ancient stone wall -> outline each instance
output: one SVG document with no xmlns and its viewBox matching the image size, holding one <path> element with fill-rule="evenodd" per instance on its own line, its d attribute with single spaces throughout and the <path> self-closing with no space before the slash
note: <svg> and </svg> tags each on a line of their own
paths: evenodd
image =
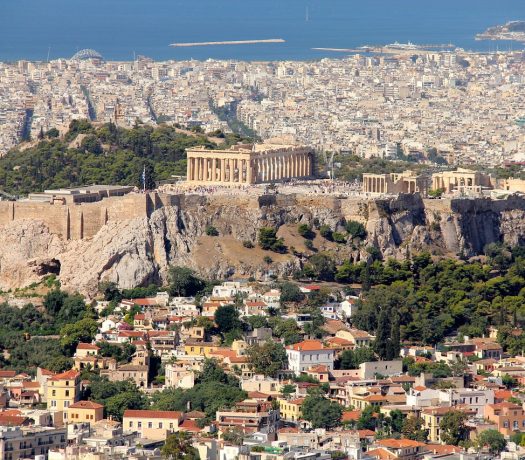
<svg viewBox="0 0 525 460">
<path fill-rule="evenodd" d="M 130 194 L 123 197 L 110 197 L 97 202 L 62 205 L 58 204 L 27 202 L 0 202 L 0 226 L 6 225 L 10 222 L 24 220 L 39 220 L 44 222 L 49 229 L 50 233 L 58 235 L 63 240 L 76 240 L 94 236 L 104 224 L 112 221 L 116 222 L 141 217 L 148 217 L 155 210 L 172 201 L 166 197 L 161 197 L 155 193 L 150 194 Z"/>
</svg>

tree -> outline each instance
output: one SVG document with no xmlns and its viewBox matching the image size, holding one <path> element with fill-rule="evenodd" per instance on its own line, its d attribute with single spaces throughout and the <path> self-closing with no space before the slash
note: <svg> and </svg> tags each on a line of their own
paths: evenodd
<svg viewBox="0 0 525 460">
<path fill-rule="evenodd" d="M 363 224 L 356 221 L 351 220 L 346 222 L 345 226 L 347 231 L 352 238 L 357 238 L 362 239 L 366 238 L 367 233 L 365 228 Z"/>
<path fill-rule="evenodd" d="M 170 295 L 180 297 L 193 296 L 203 289 L 205 284 L 200 278 L 198 278 L 193 270 L 187 267 L 174 266 L 169 269 L 169 281 L 170 279 L 169 291 Z"/>
<path fill-rule="evenodd" d="M 288 398 L 293 394 L 295 394 L 296 390 L 296 386 L 292 384 L 286 384 L 281 387 L 281 394 L 284 399 Z"/>
<path fill-rule="evenodd" d="M 444 443 L 453 445 L 457 445 L 468 438 L 468 430 L 466 427 L 465 422 L 467 419 L 467 415 L 461 411 L 455 410 L 451 410 L 444 415 L 440 423 L 441 438 Z"/>
<path fill-rule="evenodd" d="M 498 455 L 505 449 L 506 445 L 506 441 L 504 437 L 498 430 L 492 429 L 482 431 L 477 438 L 477 445 L 480 450 L 487 447 L 490 453 L 494 455 Z"/>
<path fill-rule="evenodd" d="M 322 237 L 329 241 L 333 240 L 332 239 L 333 232 L 329 225 L 323 225 L 319 228 L 319 232 Z"/>
<path fill-rule="evenodd" d="M 378 355 L 380 359 L 384 360 L 388 360 L 392 359 L 392 349 L 390 336 L 391 324 L 391 318 L 386 309 L 382 309 L 379 315 L 378 325 L 376 333 L 375 345 L 375 351 Z"/>
<path fill-rule="evenodd" d="M 281 285 L 281 290 L 280 301 L 281 303 L 292 302 L 300 302 L 304 299 L 304 295 L 296 284 L 288 282 L 286 282 Z"/>
<path fill-rule="evenodd" d="M 375 415 L 375 408 L 371 405 L 367 405 L 363 410 L 358 420 L 357 425 L 357 429 L 375 430 L 377 422 Z"/>
<path fill-rule="evenodd" d="M 391 410 L 389 418 L 388 423 L 390 427 L 390 432 L 393 433 L 401 433 L 404 424 L 405 416 L 400 410 Z"/>
<path fill-rule="evenodd" d="M 308 224 L 300 224 L 298 227 L 298 231 L 299 235 L 306 239 L 311 240 L 315 238 L 315 233 Z"/>
<path fill-rule="evenodd" d="M 428 437 L 428 430 L 424 429 L 424 422 L 422 418 L 413 416 L 404 419 L 402 428 L 401 432 L 404 437 L 412 440 L 422 442 L 426 442 Z"/>
<path fill-rule="evenodd" d="M 273 377 L 277 376 L 280 370 L 284 369 L 288 361 L 285 349 L 280 343 L 273 341 L 268 341 L 261 345 L 257 344 L 248 348 L 246 353 L 250 363 L 251 368 L 255 373 Z"/>
<path fill-rule="evenodd" d="M 46 133 L 46 137 L 50 138 L 58 138 L 60 134 L 60 132 L 55 128 L 50 128 Z"/>
<path fill-rule="evenodd" d="M 207 236 L 218 236 L 219 234 L 218 230 L 212 225 L 208 225 L 205 230 Z"/>
<path fill-rule="evenodd" d="M 393 360 L 399 358 L 401 350 L 400 335 L 400 321 L 399 316 L 396 312 L 392 321 L 391 332 L 391 344 L 392 350 L 391 354 Z"/>
<path fill-rule="evenodd" d="M 192 437 L 187 431 L 179 431 L 171 434 L 167 437 L 164 445 L 161 450 L 163 458 L 170 460 L 199 460 L 200 458 L 197 449 L 192 446 Z"/>
<path fill-rule="evenodd" d="M 508 389 L 512 388 L 517 386 L 517 380 L 513 377 L 508 374 L 504 374 L 502 377 L 502 384 Z"/>
<path fill-rule="evenodd" d="M 311 423 L 313 428 L 333 429 L 341 424 L 342 408 L 338 403 L 331 401 L 323 396 L 318 394 L 306 396 L 301 408 L 303 418 Z"/>
<path fill-rule="evenodd" d="M 366 347 L 361 347 L 353 350 L 346 350 L 342 352 L 337 363 L 336 363 L 339 369 L 347 370 L 348 369 L 358 369 L 360 365 L 365 362 L 376 361 L 375 354 L 372 348 Z"/>
<path fill-rule="evenodd" d="M 44 296 L 43 304 L 47 311 L 51 316 L 56 316 L 62 308 L 64 301 L 68 294 L 64 292 L 57 289 L 54 290 L 50 291 Z"/>
<path fill-rule="evenodd" d="M 233 330 L 240 328 L 242 324 L 239 318 L 239 312 L 237 308 L 233 305 L 225 305 L 219 307 L 216 311 L 214 315 L 214 321 L 217 326 L 218 330 L 222 333 L 227 333 Z"/>
<path fill-rule="evenodd" d="M 94 338 L 98 330 L 98 325 L 96 321 L 90 318 L 86 318 L 71 324 L 67 324 L 61 329 L 60 333 L 61 337 L 60 342 L 62 346 L 72 354 L 79 342 L 91 342 Z"/>
<path fill-rule="evenodd" d="M 102 146 L 98 138 L 94 135 L 87 135 L 82 141 L 80 147 L 81 151 L 91 153 L 96 155 L 100 155 L 103 151 Z"/>
<path fill-rule="evenodd" d="M 123 417 L 124 412 L 129 409 L 134 410 L 145 409 L 147 406 L 147 402 L 145 397 L 139 390 L 132 390 L 119 393 L 106 399 L 104 404 L 107 417 L 112 417 L 117 420 L 121 421 Z"/>
<path fill-rule="evenodd" d="M 251 327 L 253 329 L 263 328 L 268 326 L 268 322 L 265 316 L 259 315 L 252 315 L 254 316 L 250 316 L 245 319 L 246 321 Z"/>
<path fill-rule="evenodd" d="M 271 250 L 275 252 L 282 253 L 286 253 L 287 249 L 282 238 L 277 238 L 277 230 L 273 228 L 269 227 L 263 227 L 259 229 L 258 242 L 260 247 L 264 250 Z"/>
<path fill-rule="evenodd" d="M 335 276 L 336 269 L 334 260 L 329 254 L 325 253 L 318 253 L 313 255 L 309 258 L 304 270 L 306 274 L 307 271 L 309 276 L 317 280 L 328 281 L 333 281 Z"/>
<path fill-rule="evenodd" d="M 109 301 L 114 301 L 119 302 L 123 299 L 122 294 L 118 288 L 115 282 L 104 282 L 99 285 L 99 290 L 104 296 L 104 300 Z"/>
</svg>

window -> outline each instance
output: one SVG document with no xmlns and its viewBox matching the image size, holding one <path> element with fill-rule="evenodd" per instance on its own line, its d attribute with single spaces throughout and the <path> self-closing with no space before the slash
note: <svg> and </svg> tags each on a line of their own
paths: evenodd
<svg viewBox="0 0 525 460">
<path fill-rule="evenodd" d="M 140 420 L 137 424 L 138 429 L 139 428 L 142 428 L 142 423 Z"/>
<path fill-rule="evenodd" d="M 158 427 L 160 429 L 164 428 L 163 427 L 163 423 L 161 422 L 159 422 Z"/>
<path fill-rule="evenodd" d="M 152 422 L 148 422 L 148 428 L 152 428 L 152 424 L 153 426 Z"/>
<path fill-rule="evenodd" d="M 56 401 L 57 400 L 52 400 L 51 403 L 51 407 L 55 407 L 57 406 Z"/>
<path fill-rule="evenodd" d="M 503 426 L 504 428 L 508 428 L 509 427 L 509 423 L 508 421 L 504 421 Z"/>
<path fill-rule="evenodd" d="M 518 421 L 514 421 L 513 424 L 513 429 L 518 429 L 519 427 Z"/>
<path fill-rule="evenodd" d="M 56 390 L 52 390 L 52 396 L 56 396 Z"/>
<path fill-rule="evenodd" d="M 65 390 L 65 396 L 68 397 L 69 397 L 69 390 Z"/>
<path fill-rule="evenodd" d="M 171 428 L 169 429 L 173 429 L 173 423 L 170 423 L 169 427 Z M 524 423 L 525 425 L 525 421 L 524 419 Z"/>
</svg>

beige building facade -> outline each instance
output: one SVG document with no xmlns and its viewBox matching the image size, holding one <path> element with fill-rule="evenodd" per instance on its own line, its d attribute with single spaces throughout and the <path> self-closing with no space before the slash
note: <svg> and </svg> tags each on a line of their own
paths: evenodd
<svg viewBox="0 0 525 460">
<path fill-rule="evenodd" d="M 187 150 L 187 182 L 201 184 L 244 185 L 275 182 L 295 178 L 307 178 L 312 176 L 313 168 L 313 155 L 311 150 L 302 146 L 267 144 L 245 144 L 234 146 L 227 150 L 212 150 L 201 148 Z"/>
<path fill-rule="evenodd" d="M 367 173 L 363 174 L 363 180 L 362 191 L 365 193 L 389 194 L 408 193 L 417 193 L 426 194 L 428 190 L 428 182 L 426 178 L 411 171 L 405 171 L 401 173 L 375 174 Z"/>
<path fill-rule="evenodd" d="M 462 193 L 471 192 L 480 193 L 484 189 L 492 189 L 493 185 L 490 176 L 479 171 L 476 171 L 460 168 L 455 171 L 446 171 L 439 173 L 432 174 L 432 190 L 443 190 L 443 192 L 448 194 L 453 193 Z"/>
</svg>

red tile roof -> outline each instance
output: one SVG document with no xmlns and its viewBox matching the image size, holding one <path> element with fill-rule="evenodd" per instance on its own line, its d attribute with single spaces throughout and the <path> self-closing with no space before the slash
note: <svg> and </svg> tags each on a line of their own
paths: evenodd
<svg viewBox="0 0 525 460">
<path fill-rule="evenodd" d="M 4 415 L 0 414 L 0 426 L 20 426 L 22 425 L 28 420 L 27 417 L 20 416 Z"/>
<path fill-rule="evenodd" d="M 92 401 L 89 401 L 81 400 L 69 406 L 69 408 L 78 409 L 100 409 L 104 407 L 103 405 Z"/>
<path fill-rule="evenodd" d="M 321 341 L 313 340 L 304 340 L 304 341 L 291 345 L 287 346 L 286 348 L 290 350 L 301 351 L 314 351 L 326 349 L 325 348 Z"/>
<path fill-rule="evenodd" d="M 343 411 L 341 421 L 344 422 L 357 421 L 361 415 L 361 411 L 357 410 L 352 410 L 354 411 Z"/>
<path fill-rule="evenodd" d="M 8 370 L 0 370 L 0 378 L 14 378 L 16 375 L 16 371 Z"/>
<path fill-rule="evenodd" d="M 84 350 L 97 350 L 97 352 L 100 348 L 96 345 L 88 343 L 80 343 L 77 345 L 77 349 Z"/>
<path fill-rule="evenodd" d="M 426 445 L 424 443 L 408 439 L 402 438 L 404 439 L 387 439 L 377 440 L 377 444 L 384 447 L 398 449 L 413 447 L 422 447 Z"/>
<path fill-rule="evenodd" d="M 49 379 L 55 381 L 60 380 L 72 380 L 77 378 L 80 374 L 79 372 L 73 369 L 69 370 L 60 374 L 56 374 Z"/>
<path fill-rule="evenodd" d="M 202 429 L 200 428 L 195 420 L 186 419 L 179 425 L 179 429 L 182 431 L 194 432 L 195 433 L 202 431 Z"/>
</svg>

